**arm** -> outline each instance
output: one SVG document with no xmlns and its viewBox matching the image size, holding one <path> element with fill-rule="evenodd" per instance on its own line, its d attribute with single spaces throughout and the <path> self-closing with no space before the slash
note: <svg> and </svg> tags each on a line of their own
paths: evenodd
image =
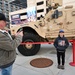
<svg viewBox="0 0 75 75">
<path fill-rule="evenodd" d="M 20 35 L 16 36 L 14 40 L 12 40 L 7 36 L 4 35 L 0 36 L 0 49 L 4 50 L 9 51 L 15 50 L 20 44 L 22 41 L 22 36 Z"/>
<path fill-rule="evenodd" d="M 65 40 L 65 44 L 66 42 L 65 48 L 68 48 L 69 44 L 68 40 L 66 38 Z"/>
<path fill-rule="evenodd" d="M 54 42 L 54 45 L 57 50 L 58 44 L 58 42 L 57 37 Z"/>
</svg>

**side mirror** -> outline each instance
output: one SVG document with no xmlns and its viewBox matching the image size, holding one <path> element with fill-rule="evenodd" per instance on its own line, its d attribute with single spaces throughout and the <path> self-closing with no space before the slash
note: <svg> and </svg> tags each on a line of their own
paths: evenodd
<svg viewBox="0 0 75 75">
<path fill-rule="evenodd" d="M 55 10 L 53 15 L 52 13 L 52 19 L 57 19 L 59 14 L 58 10 L 56 10 Z"/>
<path fill-rule="evenodd" d="M 57 19 L 59 14 L 58 10 L 55 10 L 54 15 L 55 15 L 54 18 Z"/>
</svg>

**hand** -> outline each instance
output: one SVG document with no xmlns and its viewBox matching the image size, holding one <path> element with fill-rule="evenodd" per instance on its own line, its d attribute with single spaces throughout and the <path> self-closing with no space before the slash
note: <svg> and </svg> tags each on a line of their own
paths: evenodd
<svg viewBox="0 0 75 75">
<path fill-rule="evenodd" d="M 16 36 L 21 35 L 23 38 L 23 31 L 19 32 L 18 32 L 14 35 Z"/>
</svg>

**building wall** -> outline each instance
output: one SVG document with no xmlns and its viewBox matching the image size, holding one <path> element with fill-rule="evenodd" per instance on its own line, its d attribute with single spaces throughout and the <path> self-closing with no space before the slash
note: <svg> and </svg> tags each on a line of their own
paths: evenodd
<svg viewBox="0 0 75 75">
<path fill-rule="evenodd" d="M 4 13 L 8 21 L 9 19 L 9 12 L 15 11 L 21 9 L 21 7 L 15 5 L 11 5 L 9 2 L 12 0 L 0 0 L 0 13 Z"/>
<path fill-rule="evenodd" d="M 0 12 L 5 14 L 5 15 L 7 18 L 8 20 L 9 14 L 8 16 L 9 12 L 8 5 L 8 0 L 0 0 Z"/>
</svg>

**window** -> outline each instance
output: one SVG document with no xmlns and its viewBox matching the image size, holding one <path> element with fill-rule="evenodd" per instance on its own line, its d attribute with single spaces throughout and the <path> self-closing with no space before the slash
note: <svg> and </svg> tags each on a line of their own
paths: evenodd
<svg viewBox="0 0 75 75">
<path fill-rule="evenodd" d="M 42 2 L 38 2 L 37 5 L 40 5 L 44 4 L 44 1 L 40 1 Z"/>
<path fill-rule="evenodd" d="M 44 12 L 44 9 L 39 9 L 41 10 L 37 10 L 37 13 Z"/>
<path fill-rule="evenodd" d="M 37 20 L 40 20 L 40 17 L 37 17 Z"/>
<path fill-rule="evenodd" d="M 57 18 L 62 16 L 63 14 L 63 12 L 61 11 L 55 10 L 53 15 L 52 13 L 52 19 L 57 19 Z"/>
<path fill-rule="evenodd" d="M 62 10 L 61 12 L 60 10 L 58 15 L 60 18 L 63 14 Z"/>
<path fill-rule="evenodd" d="M 27 15 L 27 13 L 23 13 L 19 15 L 23 16 L 21 15 Z"/>
</svg>

